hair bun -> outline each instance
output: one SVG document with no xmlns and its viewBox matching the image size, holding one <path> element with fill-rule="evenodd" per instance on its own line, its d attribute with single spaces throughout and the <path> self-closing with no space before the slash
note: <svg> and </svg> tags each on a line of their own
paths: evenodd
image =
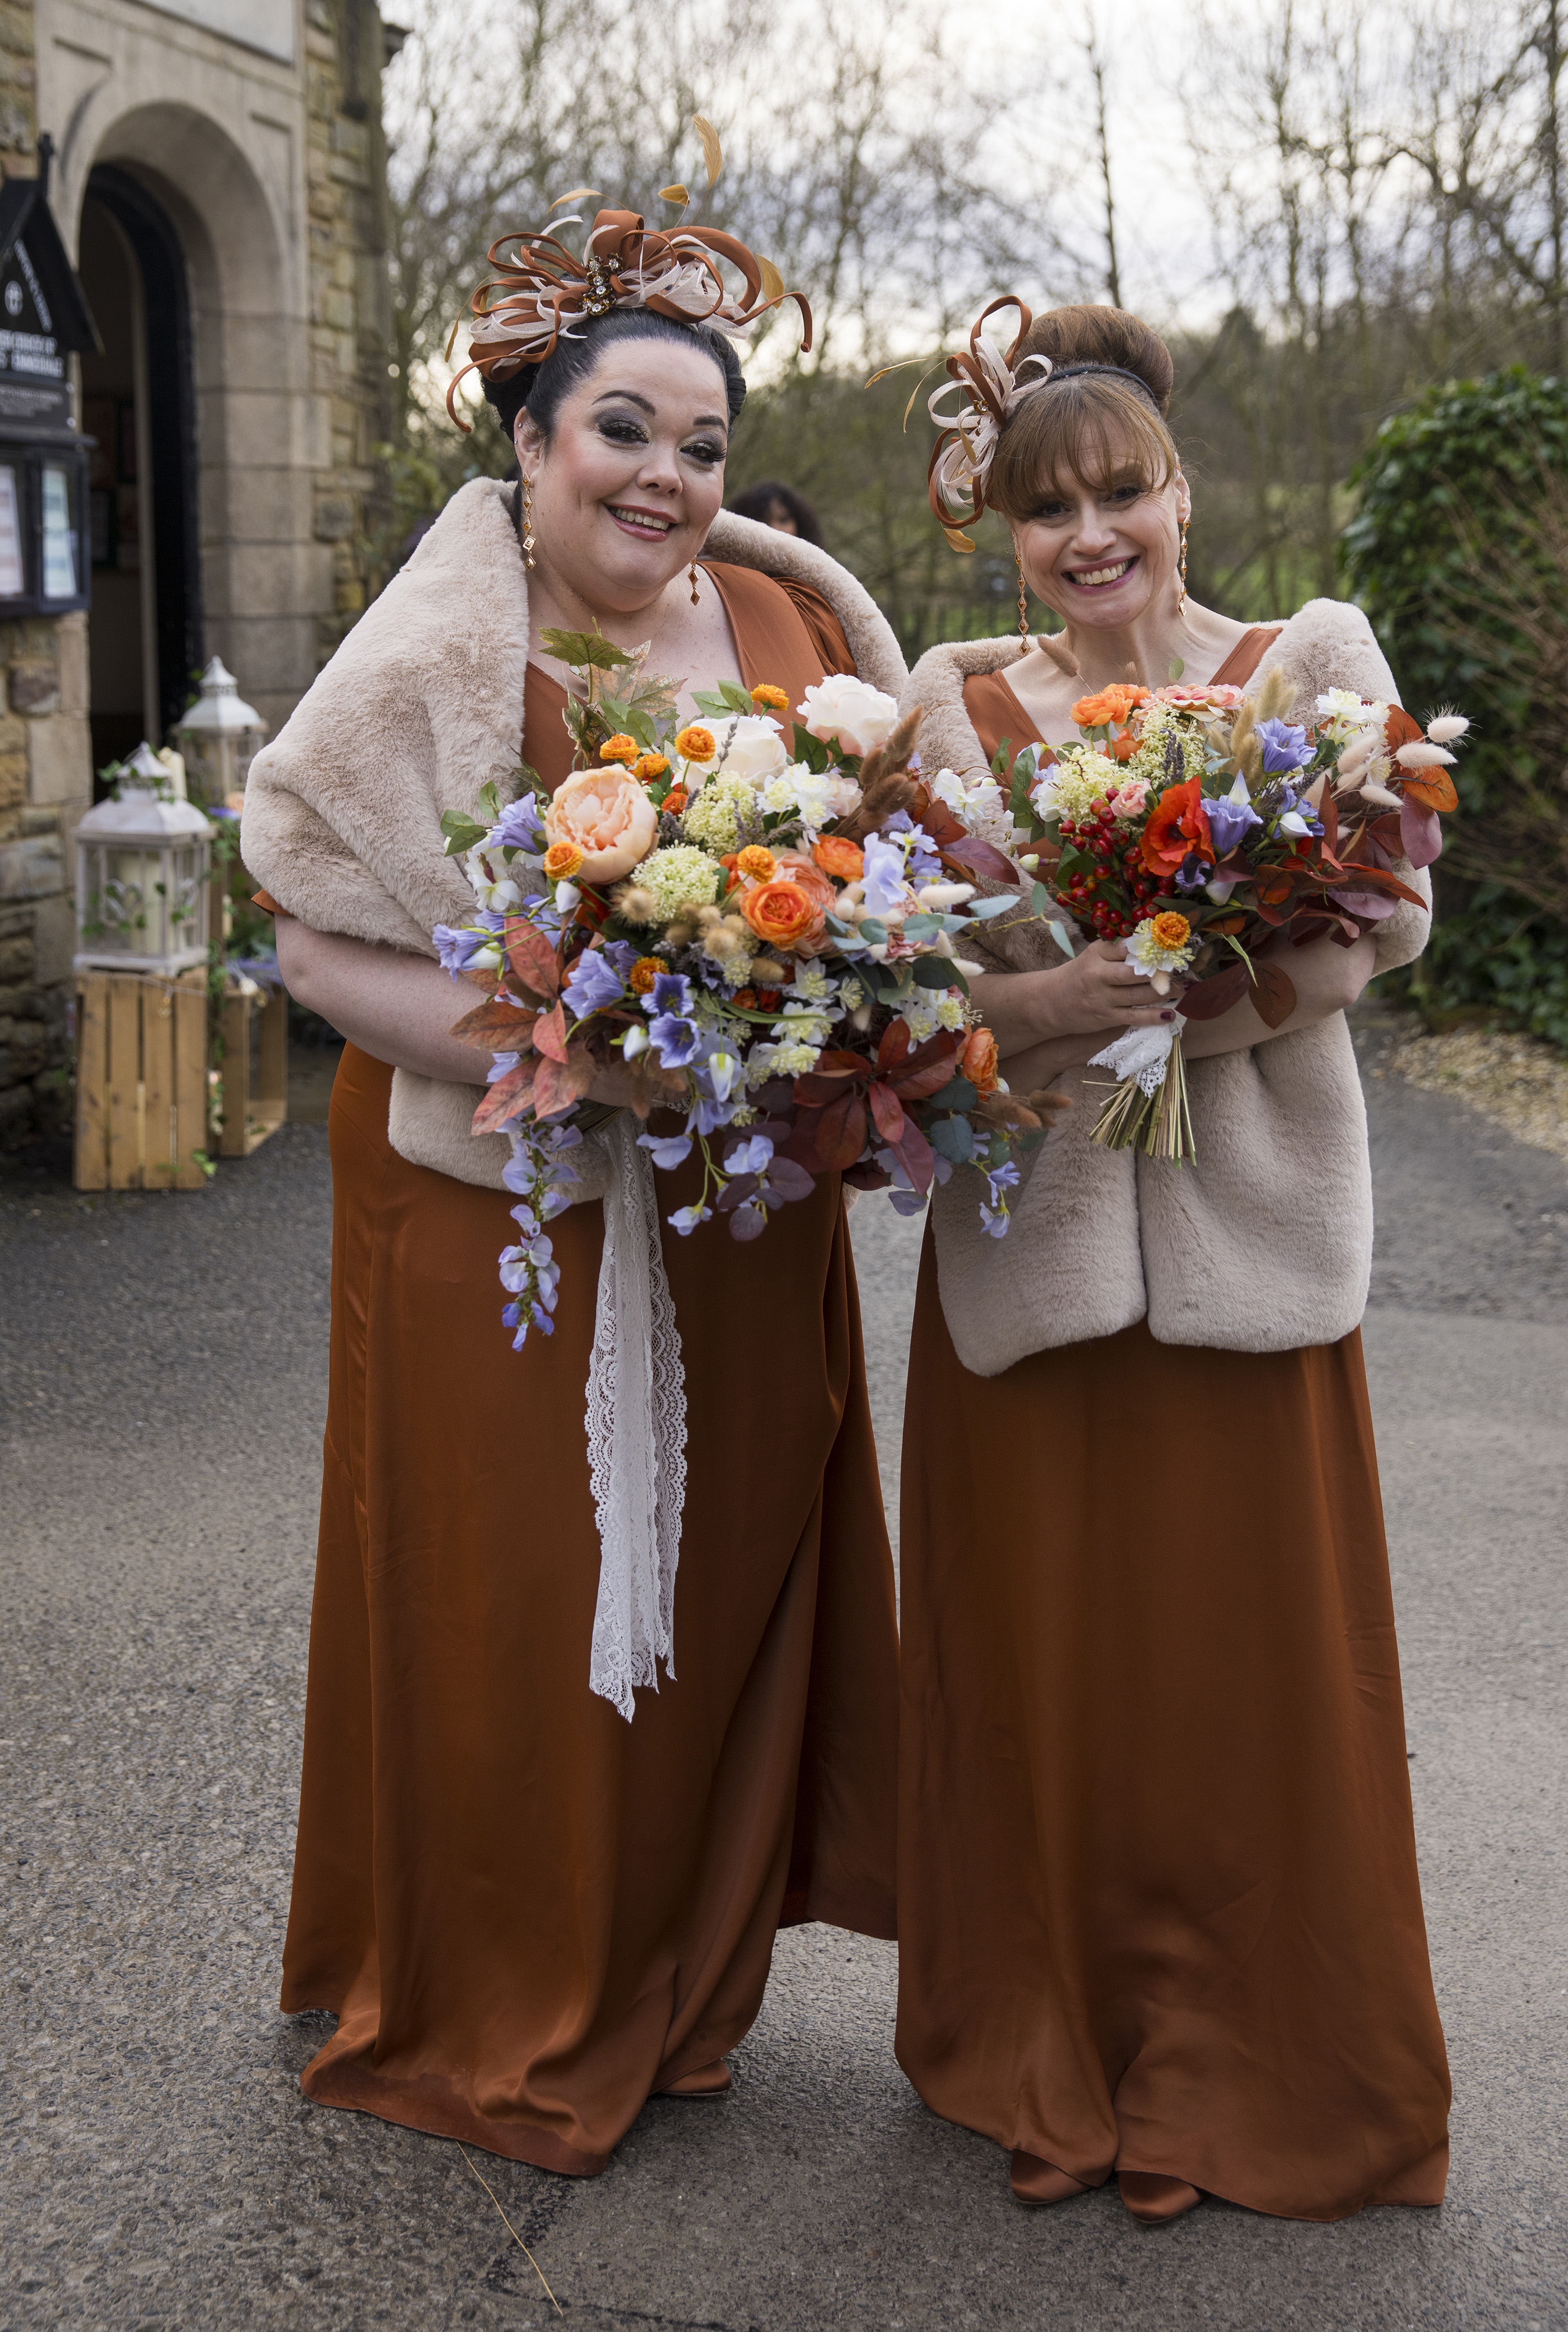
<svg viewBox="0 0 1568 2332">
<path fill-rule="evenodd" d="M 1126 310 L 1096 304 L 1079 304 L 1057 308 L 1035 318 L 1019 344 L 1018 360 L 1027 354 L 1046 356 L 1058 368 L 1079 364 L 1110 366 L 1136 376 L 1148 388 L 1163 418 L 1167 415 L 1174 379 L 1174 363 L 1165 344 L 1149 326 Z"/>
</svg>

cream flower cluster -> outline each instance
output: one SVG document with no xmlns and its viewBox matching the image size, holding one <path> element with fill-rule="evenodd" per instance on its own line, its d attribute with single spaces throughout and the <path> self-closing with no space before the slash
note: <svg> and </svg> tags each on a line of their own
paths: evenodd
<svg viewBox="0 0 1568 2332">
<path fill-rule="evenodd" d="M 1181 749 L 1185 779 L 1202 778 L 1206 764 L 1205 742 L 1202 729 L 1183 709 L 1156 702 L 1143 708 L 1137 723 L 1138 747 L 1124 768 L 1126 780 L 1163 787 L 1170 781 L 1166 769 L 1169 743 L 1174 739 Z"/>
<path fill-rule="evenodd" d="M 1013 828 L 1009 799 L 989 770 L 970 780 L 950 769 L 943 768 L 928 781 L 931 793 L 941 801 L 967 829 L 1004 852 L 1012 846 Z"/>
<path fill-rule="evenodd" d="M 1055 761 L 1046 766 L 1030 791 L 1037 814 L 1047 823 L 1064 820 L 1076 824 L 1093 815 L 1100 804 L 1110 798 L 1123 785 L 1122 768 L 1095 746 L 1077 743 L 1062 746 Z"/>
<path fill-rule="evenodd" d="M 669 921 L 686 910 L 712 904 L 723 869 L 705 850 L 688 845 L 672 845 L 655 849 L 633 872 L 636 890 L 646 894 L 652 905 L 647 916 L 648 922 Z"/>
</svg>

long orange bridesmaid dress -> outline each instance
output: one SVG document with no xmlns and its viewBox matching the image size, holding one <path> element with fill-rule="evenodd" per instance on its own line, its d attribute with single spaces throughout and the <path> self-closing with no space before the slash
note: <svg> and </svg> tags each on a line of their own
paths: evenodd
<svg viewBox="0 0 1568 2332">
<path fill-rule="evenodd" d="M 1445 2188 L 1449 2082 L 1429 1963 L 1416 1860 L 1395 1630 L 1360 1332 L 1330 1345 L 1259 1353 L 1160 1344 L 1142 1321 L 1114 1335 L 1033 1353 L 991 1379 L 961 1366 L 944 1318 L 928 1231 L 913 1328 L 904 1438 L 898 2061 L 935 2111 L 1095 2186 L 1117 2170 L 1170 2176 L 1264 2213 L 1331 2221 L 1375 2203 L 1440 2203 Z M 999 673 L 968 682 L 965 698 L 985 752 L 1041 741 Z M 1240 642 L 1215 679 L 1244 683 L 1275 635 L 1257 629 Z"/>
<path fill-rule="evenodd" d="M 562 1279 L 556 1334 L 511 1352 L 496 1258 L 515 1236 L 509 1197 L 407 1163 L 386 1140 L 391 1069 L 349 1046 L 337 1077 L 329 1123 L 335 1190 L 331 1374 L 299 1838 L 281 2005 L 334 2012 L 337 2027 L 304 2071 L 304 2094 L 565 2173 L 596 2174 L 652 2091 L 711 2063 L 740 2040 L 757 2014 L 778 1926 L 814 1919 L 881 1937 L 894 1933 L 897 1652 L 893 1583 L 867 1398 L 853 1267 L 836 1178 L 742 1245 L 716 1222 L 662 1244 L 682 1342 L 689 1404 L 688 1486 L 675 1606 L 676 1679 L 640 1694 L 631 1725 L 587 1686 L 599 1560 L 583 1418 L 603 1223 L 597 1201 L 572 1207 L 552 1228 Z M 716 566 L 746 680 L 803 688 L 853 664 L 834 616 L 814 592 Z M 530 667 L 525 708 L 527 758 L 555 785 L 571 766 L 559 686 Z M 663 1215 L 696 1197 L 696 1162 L 656 1180 Z"/>
</svg>

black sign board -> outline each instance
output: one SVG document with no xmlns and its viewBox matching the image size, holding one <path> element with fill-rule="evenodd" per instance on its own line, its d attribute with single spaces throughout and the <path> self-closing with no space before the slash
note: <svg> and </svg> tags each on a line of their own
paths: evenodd
<svg viewBox="0 0 1568 2332">
<path fill-rule="evenodd" d="M 50 141 L 40 139 L 40 177 L 0 183 L 0 614 L 57 613 L 88 605 L 89 562 L 84 534 L 87 444 L 73 424 L 68 367 L 70 354 L 98 349 L 101 343 L 83 292 L 65 249 L 47 198 Z"/>
</svg>

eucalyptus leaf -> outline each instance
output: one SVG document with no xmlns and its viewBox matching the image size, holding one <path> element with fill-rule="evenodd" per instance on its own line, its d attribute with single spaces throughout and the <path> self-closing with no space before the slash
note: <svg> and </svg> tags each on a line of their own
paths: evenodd
<svg viewBox="0 0 1568 2332">
<path fill-rule="evenodd" d="M 954 973 L 951 960 L 937 956 L 921 956 L 915 961 L 912 969 L 913 980 L 917 986 L 929 989 L 945 991 L 954 985 Z"/>
<path fill-rule="evenodd" d="M 860 921 L 859 930 L 861 937 L 873 943 L 884 943 L 888 936 L 887 925 L 879 918 L 867 917 Z"/>
<path fill-rule="evenodd" d="M 1015 895 L 1006 893 L 998 895 L 969 902 L 968 913 L 971 920 L 984 922 L 992 920 L 1018 907 L 1021 903 Z"/>
<path fill-rule="evenodd" d="M 974 1145 L 974 1133 L 964 1116 L 949 1116 L 938 1119 L 924 1128 L 927 1140 L 935 1150 L 955 1163 L 967 1163 L 973 1156 Z"/>
</svg>

